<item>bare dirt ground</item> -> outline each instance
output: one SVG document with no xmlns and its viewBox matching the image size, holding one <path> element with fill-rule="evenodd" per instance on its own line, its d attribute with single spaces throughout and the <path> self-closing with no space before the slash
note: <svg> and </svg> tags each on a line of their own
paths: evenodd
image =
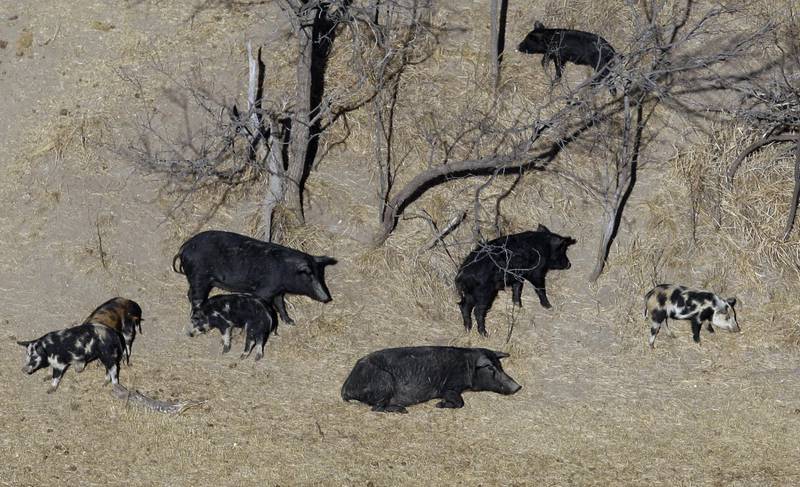
<svg viewBox="0 0 800 487">
<path fill-rule="evenodd" d="M 76 484 L 81 485 L 795 485 L 800 484 L 800 366 L 791 337 L 797 326 L 797 274 L 764 269 L 743 276 L 731 262 L 731 248 L 748 249 L 736 239 L 709 234 L 696 246 L 687 237 L 679 183 L 665 186 L 663 176 L 678 178 L 666 165 L 643 172 L 606 273 L 595 286 L 586 284 L 595 249 L 597 209 L 582 197 L 557 190 L 557 180 L 526 181 L 509 205 L 524 208 L 513 221 L 521 229 L 541 222 L 580 241 L 570 252 L 573 269 L 550 274 L 547 291 L 555 308 L 545 311 L 527 285 L 521 310 L 512 312 L 509 294 L 501 294 L 489 316 L 489 339 L 463 333 L 451 283 L 454 270 L 418 248 L 427 237 L 412 223 L 405 223 L 383 248 L 371 249 L 364 238 L 376 222 L 366 171 L 353 164 L 367 153 L 356 141 L 324 161 L 309 182 L 309 225 L 288 235 L 289 244 L 340 258 L 326 277 L 335 300 L 326 306 L 304 298 L 289 298 L 297 327 L 281 326 L 260 363 L 237 360 L 241 340 L 223 357 L 218 335 L 186 338 L 186 279 L 170 271 L 170 260 L 183 239 L 206 227 L 249 232 L 254 198 L 234 193 L 209 217 L 210 202 L 195 199 L 173 212 L 176 198 L 165 192 L 161 176 L 145 173 L 110 149 L 135 136 L 129 120 L 140 99 L 117 73 L 123 67 L 147 77 L 146 65 L 156 55 L 183 72 L 200 64 L 218 89 L 242 100 L 246 70 L 242 45 L 247 37 L 280 39 L 281 25 L 254 24 L 248 6 L 208 2 L 98 2 L 78 0 L 56 7 L 50 1 L 0 2 L 0 128 L 0 195 L 5 209 L 0 213 L 0 432 L 0 485 Z M 412 407 L 408 415 L 375 414 L 363 405 L 343 403 L 338 389 L 357 358 L 378 348 L 419 344 L 471 345 L 510 351 L 505 368 L 524 388 L 515 396 L 467 393 L 463 410 L 439 410 L 428 404 Z M 27 377 L 20 369 L 23 352 L 14 340 L 30 339 L 80 321 L 100 302 L 118 294 L 138 301 L 144 309 L 144 333 L 136 341 L 131 366 L 122 368 L 122 383 L 161 399 L 207 400 L 177 417 L 141 412 L 111 397 L 98 364 L 79 375 L 69 370 L 57 394 L 46 395 L 45 371 Z M 657 247 L 667 256 L 658 276 L 664 280 L 707 286 L 739 297 L 740 335 L 704 333 L 701 347 L 692 343 L 688 323 L 673 324 L 678 339 L 659 336 L 655 352 L 647 349 L 641 299 L 651 284 L 644 255 Z M 471 25 L 480 45 L 489 30 L 482 3 L 468 2 L 446 11 L 457 25 Z M 542 10 L 511 6 L 509 40 L 521 36 Z M 509 53 L 508 70 L 543 84 L 539 64 Z M 448 48 L 468 64 L 475 53 L 457 37 Z M 180 112 L 162 107 L 164 125 L 181 122 Z M 512 318 L 515 330 L 509 343 L 504 340 Z M 465 239 L 459 259 L 471 246 Z"/>
</svg>

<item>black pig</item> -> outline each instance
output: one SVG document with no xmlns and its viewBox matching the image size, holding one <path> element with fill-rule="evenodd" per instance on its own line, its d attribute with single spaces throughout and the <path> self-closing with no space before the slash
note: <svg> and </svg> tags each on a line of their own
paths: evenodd
<svg viewBox="0 0 800 487">
<path fill-rule="evenodd" d="M 489 391 L 507 395 L 516 393 L 522 387 L 503 371 L 500 359 L 507 357 L 506 353 L 480 348 L 466 348 L 426 346 L 386 349 L 374 352 L 358 360 L 342 387 L 341 396 L 346 401 L 356 400 L 371 405 L 373 411 L 407 413 L 406 406 L 438 398 L 443 399 L 435 405 L 440 408 L 461 408 L 464 404 L 462 393 L 466 391 Z"/>
<path fill-rule="evenodd" d="M 569 246 L 577 242 L 573 239 L 554 234 L 543 225 L 539 225 L 536 232 L 529 231 L 502 237 L 476 247 L 464 260 L 454 281 L 461 298 L 459 303 L 464 325 L 467 331 L 471 330 L 473 309 L 478 325 L 478 332 L 486 337 L 485 318 L 499 291 L 511 285 L 513 303 L 521 307 L 521 297 L 524 280 L 533 285 L 542 306 L 546 308 L 552 308 L 545 291 L 545 276 L 549 270 L 569 269 L 571 265 L 566 253 Z"/>
<path fill-rule="evenodd" d="M 52 367 L 52 383 L 47 392 L 51 393 L 56 390 L 66 369 L 71 365 L 75 366 L 77 372 L 82 372 L 87 363 L 99 359 L 106 368 L 107 381 L 117 384 L 119 376 L 119 365 L 124 353 L 124 344 L 120 334 L 107 326 L 96 324 L 84 324 L 49 333 L 35 340 L 16 342 L 27 349 L 25 364 L 22 369 L 26 374 L 31 374 L 40 369 L 48 366 Z"/>
<path fill-rule="evenodd" d="M 255 362 L 263 358 L 263 350 L 270 333 L 275 331 L 277 327 L 277 315 L 270 304 L 258 297 L 240 294 L 225 294 L 212 297 L 200 306 L 201 313 L 192 318 L 192 326 L 187 334 L 191 337 L 204 333 L 212 329 L 218 329 L 222 335 L 223 341 L 223 353 L 227 353 L 231 346 L 231 332 L 233 327 L 244 328 L 245 334 L 245 346 L 240 358 L 244 358 L 250 355 L 254 347 L 258 346 L 255 358 Z"/>
<path fill-rule="evenodd" d="M 286 324 L 294 324 L 285 309 L 284 294 L 299 294 L 327 304 L 332 299 L 324 278 L 325 267 L 337 263 L 336 259 L 325 256 L 313 256 L 303 252 L 276 244 L 265 242 L 235 233 L 220 231 L 206 231 L 193 236 L 182 245 L 178 253 L 173 259 L 173 270 L 186 276 L 189 286 L 188 297 L 191 304 L 193 316 L 199 311 L 199 307 L 205 302 L 212 288 L 217 287 L 228 291 L 255 295 L 273 304 Z M 176 267 L 178 259 L 180 266 Z"/>
<path fill-rule="evenodd" d="M 536 22 L 533 29 L 518 46 L 518 51 L 529 54 L 543 54 L 541 62 L 543 69 L 551 59 L 554 63 L 557 81 L 561 78 L 564 65 L 568 61 L 575 64 L 588 66 L 594 69 L 596 74 L 592 84 L 597 84 L 610 74 L 611 63 L 617 55 L 613 47 L 603 38 L 596 34 L 571 29 L 545 28 L 542 23 Z M 613 96 L 616 92 L 612 85 L 610 89 Z"/>
</svg>

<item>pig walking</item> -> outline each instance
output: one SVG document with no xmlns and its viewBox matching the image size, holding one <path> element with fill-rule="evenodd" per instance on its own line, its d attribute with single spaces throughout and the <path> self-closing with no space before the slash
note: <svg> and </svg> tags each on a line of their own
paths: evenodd
<svg viewBox="0 0 800 487">
<path fill-rule="evenodd" d="M 336 264 L 336 259 L 325 256 L 313 256 L 297 250 L 234 233 L 221 231 L 206 231 L 193 236 L 182 245 L 178 253 L 173 259 L 173 270 L 186 276 L 189 286 L 188 297 L 191 304 L 193 315 L 199 312 L 199 308 L 206 300 L 213 287 L 233 292 L 255 295 L 273 304 L 286 324 L 294 324 L 285 309 L 284 294 L 300 294 L 324 303 L 330 302 L 332 298 L 325 282 L 325 267 Z"/>
<path fill-rule="evenodd" d="M 571 264 L 567 256 L 567 248 L 577 242 L 573 239 L 555 234 L 543 225 L 539 225 L 536 231 L 504 236 L 478 246 L 465 258 L 455 279 L 455 285 L 461 297 L 459 304 L 465 329 L 471 331 L 473 310 L 480 334 L 486 336 L 485 318 L 499 291 L 511 285 L 513 303 L 520 307 L 523 284 L 526 280 L 532 284 L 542 306 L 546 308 L 552 308 L 545 291 L 545 277 L 549 270 L 569 269 Z"/>
<path fill-rule="evenodd" d="M 22 370 L 28 374 L 32 374 L 38 370 L 48 366 L 52 368 L 52 383 L 47 392 L 52 393 L 57 389 L 65 371 L 69 366 L 74 365 L 77 372 L 81 372 L 89 362 L 99 359 L 106 368 L 107 381 L 117 384 L 119 375 L 119 365 L 124 352 L 124 346 L 121 336 L 114 330 L 103 325 L 93 324 L 84 324 L 77 326 L 49 333 L 35 340 L 27 341 L 17 341 L 18 344 L 26 348 L 26 359 Z"/>
<path fill-rule="evenodd" d="M 588 66 L 594 69 L 596 74 L 592 81 L 592 85 L 597 85 L 610 75 L 612 62 L 618 54 L 609 42 L 597 34 L 569 29 L 547 28 L 540 22 L 535 22 L 534 28 L 518 46 L 518 51 L 529 54 L 543 54 L 541 64 L 544 69 L 551 59 L 555 67 L 555 81 L 560 79 L 566 62 Z M 616 94 L 615 88 L 611 84 L 609 88 L 612 96 Z"/>
<path fill-rule="evenodd" d="M 190 337 L 205 333 L 211 329 L 218 329 L 222 335 L 223 345 L 223 353 L 227 353 L 231 346 L 231 334 L 232 328 L 243 328 L 245 333 L 245 346 L 240 358 L 244 359 L 257 347 L 255 361 L 259 361 L 263 356 L 264 347 L 270 333 L 277 329 L 277 316 L 273 308 L 266 302 L 258 297 L 239 294 L 215 295 L 200 306 L 200 313 L 192 318 L 192 326 L 188 333 Z"/>
<path fill-rule="evenodd" d="M 358 360 L 342 387 L 341 396 L 345 401 L 356 400 L 371 405 L 373 411 L 407 413 L 406 406 L 438 398 L 443 399 L 435 405 L 439 408 L 461 408 L 464 404 L 462 393 L 466 391 L 489 391 L 507 395 L 516 393 L 522 387 L 503 371 L 500 359 L 508 357 L 506 353 L 480 348 L 463 348 L 428 346 L 386 349 L 374 352 Z"/>
<path fill-rule="evenodd" d="M 649 291 L 645 297 L 645 318 L 649 318 L 651 325 L 649 343 L 650 349 L 654 348 L 654 341 L 662 325 L 671 337 L 675 336 L 668 326 L 668 318 L 691 321 L 693 339 L 696 343 L 700 343 L 700 331 L 704 322 L 709 332 L 714 333 L 714 326 L 733 332 L 739 332 L 740 328 L 736 320 L 735 306 L 737 298 L 730 298 L 724 299 L 709 291 L 691 289 L 684 286 L 667 284 L 661 284 Z"/>
</svg>

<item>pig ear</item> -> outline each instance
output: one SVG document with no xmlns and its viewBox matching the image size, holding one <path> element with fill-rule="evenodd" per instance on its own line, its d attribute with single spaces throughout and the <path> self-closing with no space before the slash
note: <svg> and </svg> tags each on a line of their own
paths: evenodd
<svg viewBox="0 0 800 487">
<path fill-rule="evenodd" d="M 501 359 L 506 358 L 510 356 L 508 353 L 498 351 L 494 351 L 494 354 L 497 359 Z"/>
<path fill-rule="evenodd" d="M 538 233 L 539 232 L 543 232 L 552 233 L 547 227 L 541 224 L 539 224 L 537 228 Z"/>
<path fill-rule="evenodd" d="M 490 359 L 483 353 L 481 353 L 477 360 L 476 364 L 476 368 L 480 368 L 485 367 L 492 365 L 492 363 Z"/>
<path fill-rule="evenodd" d="M 736 305 L 737 301 L 738 300 L 734 297 L 733 297 L 726 299 L 726 301 L 731 307 L 734 307 Z"/>
<path fill-rule="evenodd" d="M 17 341 L 16 343 L 19 345 L 27 348 L 28 345 L 34 341 Z"/>
<path fill-rule="evenodd" d="M 566 246 L 570 246 L 576 244 L 577 242 L 576 240 L 570 237 L 566 237 L 565 240 L 565 244 Z"/>
<path fill-rule="evenodd" d="M 315 256 L 314 259 L 316 263 L 324 267 L 324 266 L 333 265 L 337 264 L 337 259 L 331 257 L 325 256 Z"/>
<path fill-rule="evenodd" d="M 542 30 L 545 28 L 543 24 L 541 22 L 537 21 L 534 24 L 534 30 Z"/>
</svg>

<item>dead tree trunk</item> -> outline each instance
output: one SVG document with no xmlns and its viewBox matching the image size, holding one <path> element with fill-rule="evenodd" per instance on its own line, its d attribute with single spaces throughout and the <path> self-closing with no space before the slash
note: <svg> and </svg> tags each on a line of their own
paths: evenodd
<svg viewBox="0 0 800 487">
<path fill-rule="evenodd" d="M 304 223 L 302 195 L 302 189 L 305 177 L 309 145 L 311 137 L 312 97 L 312 76 L 314 29 L 314 21 L 319 11 L 319 7 L 311 7 L 302 12 L 296 19 L 295 27 L 298 43 L 299 55 L 296 68 L 296 83 L 294 115 L 292 119 L 286 194 L 287 207 L 293 212 L 299 224 Z"/>
<path fill-rule="evenodd" d="M 604 269 L 611 246 L 619 228 L 623 210 L 635 184 L 636 179 L 643 127 L 643 103 L 637 103 L 636 110 L 636 126 L 632 127 L 631 118 L 632 118 L 630 96 L 626 93 L 623 100 L 624 104 L 624 118 L 622 148 L 618 157 L 615 178 L 612 184 L 612 191 L 604 206 L 604 217 L 602 237 L 596 259 L 595 265 L 589 277 L 590 282 L 596 281 Z"/>
<path fill-rule="evenodd" d="M 498 90 L 501 79 L 501 67 L 505 41 L 506 20 L 508 4 L 508 0 L 491 0 L 490 13 L 490 57 L 492 81 L 495 92 Z"/>
<path fill-rule="evenodd" d="M 304 223 L 303 193 L 305 182 L 316 158 L 321 128 L 320 118 L 324 91 L 324 78 L 329 55 L 336 35 L 335 24 L 328 16 L 328 8 L 326 3 L 319 1 L 299 2 L 292 0 L 287 2 L 298 43 L 298 57 L 296 71 L 296 87 L 294 103 L 294 114 L 291 121 L 290 134 L 289 160 L 286 174 L 287 184 L 285 197 L 288 209 L 293 212 L 299 225 Z"/>
<path fill-rule="evenodd" d="M 787 241 L 795 222 L 798 200 L 800 197 L 800 135 L 797 135 L 795 142 L 795 156 L 794 179 L 794 186 L 792 198 L 790 202 L 789 213 L 787 217 L 786 225 L 783 234 L 783 241 Z"/>
<path fill-rule="evenodd" d="M 264 67 L 260 57 L 260 47 L 254 57 L 251 42 L 247 41 L 247 48 L 249 72 L 248 87 L 248 115 L 247 123 L 249 135 L 249 158 L 260 166 L 266 162 L 267 168 L 267 173 L 266 177 L 267 185 L 262 206 L 262 231 L 264 240 L 271 241 L 273 231 L 272 226 L 272 217 L 275 207 L 284 200 L 283 182 L 284 172 L 281 158 L 280 131 L 270 118 L 270 130 L 265 132 L 262 110 Z"/>
</svg>

